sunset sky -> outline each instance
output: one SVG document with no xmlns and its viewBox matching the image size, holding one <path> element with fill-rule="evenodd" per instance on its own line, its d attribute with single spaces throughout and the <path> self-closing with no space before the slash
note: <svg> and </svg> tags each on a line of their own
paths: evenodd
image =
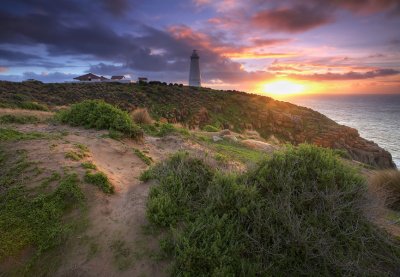
<svg viewBox="0 0 400 277">
<path fill-rule="evenodd" d="M 135 79 L 141 75 L 159 81 L 187 83 L 189 63 L 189 57 L 193 49 L 199 49 L 203 86 L 219 89 L 234 89 L 267 94 L 278 98 L 289 94 L 324 93 L 400 93 L 400 0 L 283 0 L 279 1 L 265 0 L 188 0 L 184 1 L 124 0 L 2 0 L 0 6 L 0 80 L 19 81 L 32 78 L 48 82 L 62 82 L 87 72 L 103 75 L 129 75 Z"/>
</svg>

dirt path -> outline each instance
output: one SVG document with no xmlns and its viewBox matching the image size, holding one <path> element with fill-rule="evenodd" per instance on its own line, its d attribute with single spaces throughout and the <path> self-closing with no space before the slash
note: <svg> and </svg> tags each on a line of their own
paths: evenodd
<svg viewBox="0 0 400 277">
<path fill-rule="evenodd" d="M 13 125 L 14 128 L 24 132 L 30 132 L 34 131 L 51 134 L 63 134 L 61 138 L 53 139 L 22 141 L 15 143 L 13 147 L 27 150 L 29 159 L 36 162 L 42 167 L 56 171 L 61 169 L 76 172 L 83 178 L 84 170 L 81 166 L 81 161 L 92 161 L 98 169 L 106 174 L 115 188 L 115 194 L 107 195 L 87 183 L 82 185 L 87 197 L 88 209 L 88 227 L 85 232 L 72 240 L 67 248 L 56 276 L 166 276 L 166 264 L 152 257 L 158 251 L 158 241 L 154 236 L 146 235 L 142 228 L 147 224 L 145 213 L 145 205 L 150 185 L 140 182 L 139 176 L 148 166 L 134 154 L 132 147 L 146 152 L 155 161 L 160 161 L 179 150 L 199 151 L 198 146 L 191 142 L 172 136 L 163 138 L 145 137 L 144 142 L 140 143 L 129 140 L 118 141 L 103 137 L 108 132 L 44 124 Z M 84 144 L 88 149 L 88 155 L 84 160 L 76 161 L 70 160 L 65 157 L 65 153 L 75 149 L 78 144 Z"/>
</svg>

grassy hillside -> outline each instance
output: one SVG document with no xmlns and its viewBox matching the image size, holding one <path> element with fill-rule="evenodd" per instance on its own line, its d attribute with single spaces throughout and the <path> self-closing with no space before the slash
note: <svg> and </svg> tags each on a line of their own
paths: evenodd
<svg viewBox="0 0 400 277">
<path fill-rule="evenodd" d="M 146 107 L 155 119 L 164 119 L 171 123 L 179 122 L 190 128 L 200 127 L 205 128 L 229 129 L 240 132 L 246 129 L 255 129 L 266 139 L 273 135 L 283 143 L 288 142 L 294 144 L 307 142 L 326 147 L 344 149 L 356 160 L 375 166 L 385 168 L 394 166 L 391 155 L 373 143 L 360 138 L 357 130 L 339 125 L 325 116 L 308 108 L 301 107 L 288 103 L 274 100 L 268 97 L 236 91 L 222 91 L 205 88 L 196 88 L 177 85 L 155 84 L 136 84 L 102 83 L 85 84 L 71 83 L 43 84 L 39 82 L 26 82 L 20 83 L 0 82 L 0 106 L 7 107 L 25 107 L 30 105 L 39 106 L 44 109 L 48 107 L 67 105 L 89 99 L 102 99 L 127 111 L 137 107 Z"/>
</svg>

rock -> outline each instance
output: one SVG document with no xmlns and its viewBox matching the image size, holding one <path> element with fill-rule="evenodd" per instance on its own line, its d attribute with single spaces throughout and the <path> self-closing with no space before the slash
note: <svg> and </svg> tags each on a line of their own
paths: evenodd
<svg viewBox="0 0 400 277">
<path fill-rule="evenodd" d="M 221 130 L 219 133 L 220 136 L 230 135 L 233 133 L 228 129 L 224 129 L 226 130 Z"/>
<path fill-rule="evenodd" d="M 268 152 L 272 152 L 277 149 L 276 147 L 268 143 L 256 140 L 251 139 L 241 140 L 241 144 L 245 145 L 247 147 L 257 150 Z"/>
<path fill-rule="evenodd" d="M 237 142 L 238 140 L 238 139 L 235 135 L 231 134 L 233 135 L 225 135 L 224 134 L 223 139 L 231 140 L 229 141 Z"/>
<path fill-rule="evenodd" d="M 222 141 L 223 139 L 223 138 L 219 136 L 213 135 L 213 137 L 212 137 L 214 142 Z"/>
</svg>

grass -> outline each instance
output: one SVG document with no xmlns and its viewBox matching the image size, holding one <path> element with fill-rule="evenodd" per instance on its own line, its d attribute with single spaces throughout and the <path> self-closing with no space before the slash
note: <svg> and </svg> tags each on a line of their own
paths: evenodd
<svg viewBox="0 0 400 277">
<path fill-rule="evenodd" d="M 29 110 L 48 111 L 49 111 L 49 109 L 46 105 L 35 102 L 29 101 L 18 101 L 20 102 L 10 103 L 0 103 L 0 108 L 17 108 Z"/>
<path fill-rule="evenodd" d="M 87 171 L 84 177 L 84 181 L 87 183 L 94 185 L 98 187 L 105 193 L 109 194 L 113 194 L 114 192 L 114 187 L 110 182 L 107 176 L 107 175 L 102 172 L 91 173 L 90 171 Z"/>
<path fill-rule="evenodd" d="M 386 191 L 386 198 L 385 205 L 390 208 L 399 211 L 400 209 L 400 172 L 397 170 L 382 170 L 374 172 L 369 180 L 370 185 L 383 190 Z"/>
<path fill-rule="evenodd" d="M 143 136 L 142 130 L 134 123 L 127 113 L 103 101 L 97 100 L 86 100 L 80 103 L 71 105 L 69 109 L 61 111 L 56 115 L 56 119 L 62 122 L 75 126 L 83 126 L 87 128 L 106 129 L 122 133 L 126 136 L 138 139 Z"/>
<path fill-rule="evenodd" d="M 247 147 L 236 142 L 225 140 L 214 142 L 208 137 L 200 135 L 196 135 L 197 141 L 201 143 L 206 143 L 208 148 L 213 149 L 216 154 L 215 155 L 216 160 L 225 163 L 223 162 L 230 159 L 246 163 L 256 163 L 266 157 L 266 153 L 253 149 Z"/>
<path fill-rule="evenodd" d="M 90 161 L 86 162 L 81 163 L 81 166 L 85 169 L 89 169 L 96 170 L 97 168 L 95 164 Z"/>
<path fill-rule="evenodd" d="M 400 245 L 380 229 L 368 221 L 361 209 L 366 188 L 365 181 L 355 170 L 342 162 L 334 151 L 307 145 L 301 145 L 297 148 L 289 147 L 260 162 L 254 169 L 239 175 L 218 172 L 200 160 L 181 153 L 167 161 L 151 168 L 142 178 L 156 180 L 158 185 L 151 187 L 147 204 L 147 216 L 151 223 L 164 228 L 167 235 L 160 245 L 166 255 L 172 259 L 172 276 L 297 276 L 301 275 L 320 276 L 340 276 L 344 275 L 363 276 L 377 276 L 396 275 L 400 261 Z"/>
<path fill-rule="evenodd" d="M 29 132 L 23 133 L 16 130 L 11 129 L 7 128 L 0 128 L 0 142 L 3 141 L 16 141 L 23 140 L 40 139 L 48 137 L 44 134 L 36 132 Z"/>
<path fill-rule="evenodd" d="M 203 131 L 210 132 L 216 132 L 220 131 L 219 128 L 216 127 L 211 125 L 207 125 L 203 127 Z"/>
<path fill-rule="evenodd" d="M 133 255 L 132 250 L 128 247 L 124 241 L 120 240 L 114 240 L 110 246 L 111 249 L 113 253 L 114 263 L 117 267 L 119 270 L 123 271 L 129 268 L 132 264 L 134 260 L 133 259 Z"/>
<path fill-rule="evenodd" d="M 66 151 L 65 158 L 75 161 L 79 161 L 84 158 L 88 156 L 89 148 L 88 150 L 87 146 L 79 143 L 75 144 L 74 143 L 74 147 L 78 150 L 77 151 L 71 150 L 67 152 Z"/>
<path fill-rule="evenodd" d="M 84 196 L 79 187 L 79 180 L 76 174 L 69 174 L 62 177 L 56 174 L 54 174 L 42 182 L 41 187 L 46 186 L 51 182 L 60 182 L 55 190 L 33 194 L 31 190 L 26 186 L 31 166 L 22 152 L 17 153 L 18 159 L 12 158 L 0 150 L 0 191 L 0 262 L 9 257 L 17 255 L 21 251 L 28 248 L 32 249 L 34 253 L 29 261 L 22 264 L 20 275 L 25 275 L 38 259 L 48 251 L 62 244 L 71 230 L 69 222 L 64 219 L 64 215 L 73 209 L 80 206 L 84 200 Z"/>
<path fill-rule="evenodd" d="M 134 154 L 138 157 L 147 165 L 151 165 L 153 161 L 153 159 L 138 149 L 134 148 L 133 149 Z"/>
<path fill-rule="evenodd" d="M 36 123 L 40 122 L 40 119 L 35 116 L 31 116 L 15 115 L 3 115 L 1 116 L 0 117 L 0 123 L 7 124 L 29 124 Z"/>
</svg>

